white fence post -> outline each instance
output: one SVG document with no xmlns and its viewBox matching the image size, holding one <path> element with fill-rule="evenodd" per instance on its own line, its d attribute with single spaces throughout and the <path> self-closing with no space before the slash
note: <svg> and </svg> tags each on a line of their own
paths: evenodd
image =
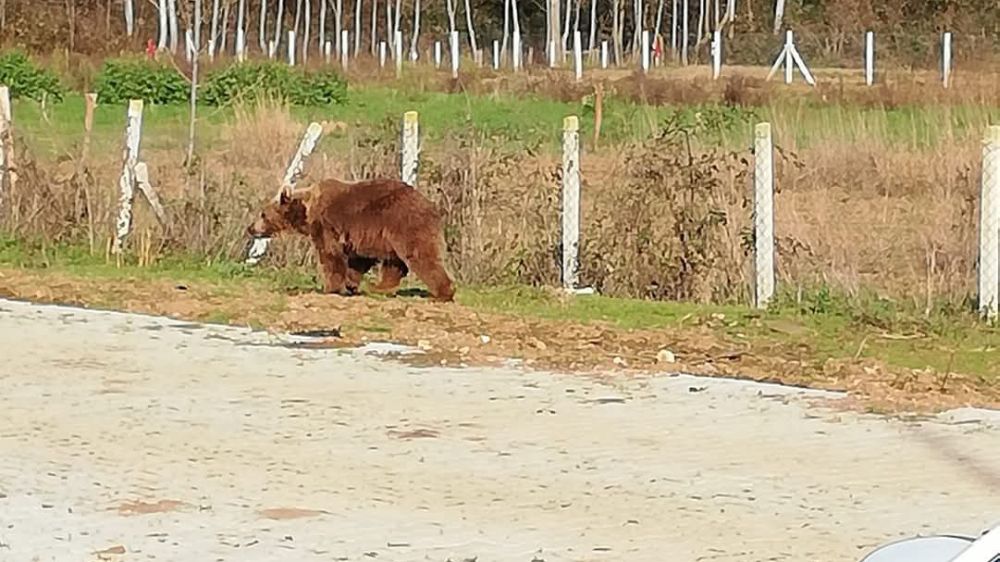
<svg viewBox="0 0 1000 562">
<path fill-rule="evenodd" d="M 548 59 L 550 68 L 555 68 L 557 63 L 556 56 L 556 44 L 555 40 L 551 40 L 548 45 Z"/>
<path fill-rule="evenodd" d="M 245 61 L 246 49 L 246 44 L 245 31 L 242 29 L 237 29 L 236 40 L 236 56 L 237 62 L 241 63 Z"/>
<path fill-rule="evenodd" d="M 11 103 L 9 90 L 8 86 L 0 86 L 0 200 L 3 200 L 5 187 L 12 192 L 15 185 L 17 176 L 14 170 L 14 157 L 13 136 Z"/>
<path fill-rule="evenodd" d="M 341 49 L 341 63 L 342 69 L 346 71 L 348 67 L 349 54 L 350 50 L 348 46 L 349 46 L 349 32 L 346 30 L 341 30 L 341 45 L 343 46 Z"/>
<path fill-rule="evenodd" d="M 773 202 L 774 192 L 773 169 L 773 147 L 770 123 L 760 123 L 755 126 L 754 154 L 755 158 L 754 181 L 755 189 L 754 206 L 755 274 L 755 296 L 754 303 L 757 308 L 766 308 L 774 295 L 775 283 L 774 258 L 774 223 Z"/>
<path fill-rule="evenodd" d="M 380 68 L 384 68 L 387 56 L 387 46 L 385 41 L 380 41 L 379 46 L 379 60 Z"/>
<path fill-rule="evenodd" d="M 943 87 L 948 88 L 950 84 L 950 78 L 952 62 L 952 32 L 945 32 L 943 38 L 942 70 Z"/>
<path fill-rule="evenodd" d="M 577 116 L 564 117 L 563 138 L 562 199 L 562 271 L 563 289 L 574 291 L 577 286 L 579 264 L 578 260 L 580 205 L 579 121 Z"/>
<path fill-rule="evenodd" d="M 435 68 L 440 68 L 442 59 L 442 55 L 441 42 L 439 41 L 435 41 L 434 46 L 434 60 Z"/>
<path fill-rule="evenodd" d="M 494 70 L 498 70 L 500 67 L 500 45 L 499 40 L 494 39 L 492 45 L 492 66 Z"/>
<path fill-rule="evenodd" d="M 288 63 L 290 66 L 294 66 L 296 61 L 296 44 L 295 35 L 296 35 L 294 30 L 290 30 L 287 32 L 288 42 L 287 55 L 288 59 Z"/>
<path fill-rule="evenodd" d="M 721 31 L 717 29 L 714 31 L 711 45 L 712 63 L 712 76 L 715 81 L 720 77 L 722 60 L 722 38 Z"/>
<path fill-rule="evenodd" d="M 112 254 L 121 254 L 125 239 L 129 233 L 132 223 L 132 213 L 135 194 L 136 182 L 135 168 L 137 163 L 141 136 L 143 101 L 139 99 L 129 101 L 127 113 L 127 122 L 125 136 L 125 146 L 123 156 L 123 167 L 119 182 L 120 195 L 119 204 L 119 213 L 116 224 L 116 234 L 112 249 Z"/>
<path fill-rule="evenodd" d="M 396 30 L 394 34 L 394 41 L 393 50 L 395 62 L 396 77 L 398 78 L 402 75 L 403 59 L 402 48 L 403 38 L 401 30 Z"/>
<path fill-rule="evenodd" d="M 979 292 L 979 310 L 991 322 L 997 319 L 1000 290 L 1000 235 L 1000 126 L 989 126 L 983 142 L 980 212 L 980 231 L 978 284 Z"/>
<path fill-rule="evenodd" d="M 458 79 L 460 49 L 459 40 L 459 33 L 457 30 L 451 32 L 450 39 L 451 62 L 452 72 L 452 77 Z"/>
<path fill-rule="evenodd" d="M 582 80 L 583 67 L 582 54 L 582 47 L 581 32 L 579 30 L 574 31 L 573 42 L 573 52 L 574 60 L 575 78 L 578 83 Z"/>
<path fill-rule="evenodd" d="M 401 181 L 415 188 L 417 184 L 417 176 L 419 161 L 419 117 L 417 111 L 404 112 L 402 134 L 401 167 Z"/>
<path fill-rule="evenodd" d="M 322 125 L 313 121 L 308 127 L 295 154 L 289 164 L 278 193 L 286 186 L 294 188 L 303 173 L 306 160 L 314 149 L 322 133 Z M 255 238 L 249 250 L 245 263 L 252 265 L 257 264 L 267 251 L 269 239 L 265 238 Z"/>
<path fill-rule="evenodd" d="M 865 36 L 865 81 L 867 86 L 871 86 L 874 84 L 875 62 L 874 37 L 874 32 L 868 31 Z"/>
<path fill-rule="evenodd" d="M 786 30 L 786 40 L 784 49 L 785 51 L 785 84 L 792 84 L 793 76 L 794 62 L 792 56 L 792 49 L 794 46 L 793 32 L 790 30 Z"/>
<path fill-rule="evenodd" d="M 600 57 L 601 61 L 601 65 L 602 69 L 607 69 L 609 64 L 609 57 L 608 40 L 602 40 L 601 45 Z"/>
<path fill-rule="evenodd" d="M 325 63 L 330 64 L 332 57 L 333 46 L 331 41 L 327 40 L 324 44 L 324 55 Z"/>
</svg>

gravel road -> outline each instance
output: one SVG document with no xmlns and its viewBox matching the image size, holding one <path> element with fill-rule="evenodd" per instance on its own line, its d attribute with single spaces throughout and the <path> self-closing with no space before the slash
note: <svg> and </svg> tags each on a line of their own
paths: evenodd
<svg viewBox="0 0 1000 562">
<path fill-rule="evenodd" d="M 281 560 L 458 561 L 796 561 L 857 562 L 871 547 L 904 535 L 937 532 L 977 533 L 1000 518 L 1000 414 L 966 409 L 909 423 L 829 410 L 815 400 L 836 395 L 735 381 L 678 376 L 606 379 L 505 368 L 420 368 L 376 356 L 377 346 L 356 350 L 310 349 L 289 344 L 289 338 L 237 328 L 197 325 L 169 319 L 0 301 L 0 561 L 42 560 L 273 561 Z"/>
</svg>

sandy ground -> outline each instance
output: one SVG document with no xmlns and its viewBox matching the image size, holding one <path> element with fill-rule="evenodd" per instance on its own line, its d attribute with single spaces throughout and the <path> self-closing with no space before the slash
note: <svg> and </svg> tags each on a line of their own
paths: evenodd
<svg viewBox="0 0 1000 562">
<path fill-rule="evenodd" d="M 421 368 L 373 355 L 378 349 L 309 349 L 282 337 L 230 327 L 196 325 L 155 317 L 0 301 L 0 560 L 284 560 L 583 561 L 596 560 L 857 561 L 873 546 L 901 536 L 935 532 L 977 533 L 1000 518 L 1000 416 L 996 411 L 961 410 L 910 423 L 831 410 L 822 405 L 834 394 L 727 380 L 676 376 L 598 379 L 510 368 Z"/>
</svg>

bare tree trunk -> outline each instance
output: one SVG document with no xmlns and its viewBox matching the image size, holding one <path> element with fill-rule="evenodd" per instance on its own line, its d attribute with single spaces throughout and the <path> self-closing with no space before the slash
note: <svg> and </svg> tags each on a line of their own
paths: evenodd
<svg viewBox="0 0 1000 562">
<path fill-rule="evenodd" d="M 278 0 L 277 8 L 277 12 L 275 24 L 274 45 L 275 53 L 276 55 L 281 44 L 284 24 L 284 0 Z"/>
<path fill-rule="evenodd" d="M 75 0 L 65 0 L 65 5 L 67 17 L 68 29 L 68 47 L 71 52 L 75 50 L 75 39 L 77 23 Z M 4 8 L 4 6 L 0 6 L 0 10 Z"/>
<path fill-rule="evenodd" d="M 301 23 L 302 15 L 302 10 L 303 0 L 296 0 L 296 10 L 295 14 L 293 31 L 295 32 L 296 37 L 301 37 L 299 27 Z"/>
<path fill-rule="evenodd" d="M 621 65 L 622 53 L 621 18 L 621 9 L 620 0 L 613 0 L 613 22 L 612 38 L 615 54 L 615 63 Z"/>
<path fill-rule="evenodd" d="M 169 38 L 168 10 L 167 5 L 167 0 L 159 0 L 158 3 L 158 33 L 159 31 L 157 48 L 158 50 L 166 48 Z"/>
<path fill-rule="evenodd" d="M 682 64 L 686 66 L 689 61 L 688 55 L 689 35 L 689 4 L 690 0 L 683 0 L 682 23 Z"/>
<path fill-rule="evenodd" d="M 371 36 L 371 43 L 370 47 L 372 55 L 375 57 L 377 49 L 377 34 L 376 36 L 377 28 L 378 4 L 378 0 L 372 0 Z"/>
<path fill-rule="evenodd" d="M 698 21 L 696 29 L 697 33 L 697 38 L 695 44 L 696 46 L 700 45 L 703 35 L 704 37 L 705 16 L 706 0 L 699 0 L 699 12 Z"/>
<path fill-rule="evenodd" d="M 7 13 L 7 0 L 0 0 L 0 31 L 4 30 L 6 29 Z"/>
<path fill-rule="evenodd" d="M 719 29 L 721 24 L 722 20 L 720 13 L 720 4 L 719 0 L 714 0 L 714 17 L 715 15 L 714 23 L 714 27 L 712 31 L 715 31 Z"/>
<path fill-rule="evenodd" d="M 304 26 L 302 34 L 302 56 L 301 56 L 303 64 L 307 61 L 308 57 L 310 33 L 311 29 L 311 0 L 304 0 L 304 6 L 305 10 L 304 15 Z"/>
<path fill-rule="evenodd" d="M 510 0 L 504 0 L 504 20 L 500 52 L 501 60 L 505 57 L 508 45 L 510 25 Z"/>
<path fill-rule="evenodd" d="M 266 35 L 267 13 L 267 0 L 260 0 L 259 28 L 258 33 L 258 40 L 261 51 L 266 54 L 268 50 Z"/>
<path fill-rule="evenodd" d="M 386 41 L 388 46 L 391 47 L 394 39 L 393 14 L 393 7 L 392 0 L 386 0 Z M 390 48 L 390 56 L 394 58 L 394 49 Z"/>
<path fill-rule="evenodd" d="M 326 17 L 328 0 L 321 0 L 319 10 L 318 43 L 319 52 L 325 55 L 326 31 Z M 339 29 L 333 41 L 335 52 L 339 53 L 339 44 L 340 40 L 339 35 Z"/>
<path fill-rule="evenodd" d="M 673 56 L 676 58 L 678 51 L 677 31 L 678 13 L 678 0 L 671 0 L 672 7 L 671 8 L 671 48 Z"/>
<path fill-rule="evenodd" d="M 362 15 L 363 17 L 362 8 L 362 0 L 356 0 L 354 18 L 355 22 L 354 33 L 354 54 L 356 58 L 359 55 L 361 43 Z"/>
<path fill-rule="evenodd" d="M 565 11 L 563 26 L 563 30 L 561 36 L 561 42 L 562 52 L 565 53 L 568 47 L 568 41 L 570 29 L 570 25 L 572 10 L 571 0 L 566 0 Z"/>
<path fill-rule="evenodd" d="M 396 0 L 395 12 L 394 17 L 394 24 L 393 29 L 394 33 L 393 37 L 395 37 L 395 32 L 401 30 L 401 22 L 402 4 L 401 0 Z M 400 46 L 400 52 L 402 52 L 402 46 Z"/>
<path fill-rule="evenodd" d="M 211 44 L 217 48 L 219 44 L 219 29 L 218 25 L 219 21 L 219 11 L 220 9 L 219 0 L 213 0 L 210 34 L 210 38 Z"/>
<path fill-rule="evenodd" d="M 515 35 L 520 35 L 519 15 L 518 14 L 517 0 L 511 0 L 511 6 L 513 31 Z"/>
<path fill-rule="evenodd" d="M 447 13 L 449 20 L 449 32 L 453 32 L 456 30 L 455 11 L 456 9 L 454 5 L 453 0 L 446 0 L 446 7 Z"/>
<path fill-rule="evenodd" d="M 654 36 L 661 36 L 662 32 L 662 19 L 664 8 L 664 0 L 658 0 L 658 3 L 656 15 L 654 32 Z"/>
<path fill-rule="evenodd" d="M 474 57 L 477 56 L 478 48 L 474 24 L 472 14 L 470 0 L 465 0 L 465 10 L 470 44 Z"/>
<path fill-rule="evenodd" d="M 414 5 L 414 25 L 411 38 L 410 55 L 412 61 L 416 61 L 419 57 L 419 38 L 421 14 L 421 0 L 415 0 Z"/>
<path fill-rule="evenodd" d="M 639 51 L 641 39 L 641 35 L 643 26 L 643 7 L 642 0 L 634 0 L 634 11 L 633 20 L 634 26 L 631 44 L 631 48 L 633 56 Z"/>
<path fill-rule="evenodd" d="M 238 7 L 236 34 L 237 40 L 236 48 L 238 52 L 241 49 L 246 50 L 246 20 L 248 19 L 246 15 L 246 0 L 239 0 Z M 243 45 L 238 44 L 238 38 L 242 35 L 243 39 Z"/>
<path fill-rule="evenodd" d="M 133 0 L 123 0 L 124 7 L 124 15 L 127 35 L 131 38 L 134 34 L 134 9 Z M 3 8 L 5 14 L 5 5 Z"/>
<path fill-rule="evenodd" d="M 220 34 L 218 42 L 218 48 L 223 53 L 226 49 L 228 33 L 228 26 L 230 15 L 230 0 L 224 0 L 222 11 L 222 16 Z"/>
<path fill-rule="evenodd" d="M 597 0 L 591 0 L 590 13 L 590 24 L 589 43 L 588 50 L 593 51 L 596 46 L 596 41 L 597 33 L 596 35 Z"/>
<path fill-rule="evenodd" d="M 778 34 L 782 28 L 785 2 L 785 0 L 776 0 L 773 33 Z"/>
<path fill-rule="evenodd" d="M 560 24 L 561 20 L 560 16 L 561 4 L 560 0 L 548 0 L 548 4 L 551 15 L 549 19 L 549 42 L 557 44 L 560 37 Z M 556 62 L 561 59 L 561 53 L 557 47 L 554 54 Z M 548 53 L 549 45 L 547 42 L 545 52 Z"/>
<path fill-rule="evenodd" d="M 171 51 L 176 52 L 177 49 L 179 36 L 178 31 L 178 20 L 176 0 L 167 0 L 169 31 L 169 43 Z"/>
<path fill-rule="evenodd" d="M 193 28 L 192 31 L 192 38 L 194 45 L 194 51 L 193 55 L 197 56 L 200 51 L 201 41 L 201 25 L 202 19 L 201 4 L 201 0 L 194 0 L 193 13 L 188 22 Z"/>
<path fill-rule="evenodd" d="M 727 0 L 726 11 L 726 15 L 728 22 L 728 35 L 731 40 L 734 32 L 735 10 L 735 0 Z"/>
<path fill-rule="evenodd" d="M 190 89 L 189 106 L 190 111 L 189 120 L 189 134 L 187 152 L 186 165 L 191 166 L 194 162 L 196 120 L 197 96 L 199 74 L 200 46 L 201 8 L 201 0 L 194 0 L 194 50 L 192 62 L 192 72 Z"/>
</svg>

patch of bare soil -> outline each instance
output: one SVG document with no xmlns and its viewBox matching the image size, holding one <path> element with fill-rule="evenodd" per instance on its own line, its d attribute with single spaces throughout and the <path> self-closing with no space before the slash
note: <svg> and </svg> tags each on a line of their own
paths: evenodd
<svg viewBox="0 0 1000 562">
<path fill-rule="evenodd" d="M 180 509 L 185 505 L 182 501 L 164 499 L 156 502 L 128 501 L 123 503 L 117 507 L 118 513 L 125 516 L 136 515 L 142 515 L 172 512 Z"/>
<path fill-rule="evenodd" d="M 264 509 L 259 512 L 262 517 L 274 520 L 285 520 L 298 519 L 308 517 L 316 517 L 324 514 L 325 512 L 318 510 L 299 508 L 270 508 Z"/>
<path fill-rule="evenodd" d="M 942 374 L 894 367 L 869 359 L 816 359 L 795 342 L 777 343 L 732 338 L 710 325 L 654 330 L 627 330 L 600 323 L 580 323 L 479 312 L 457 304 L 443 304 L 411 299 L 346 298 L 319 294 L 288 295 L 248 289 L 229 296 L 194 285 L 180 288 L 167 281 L 90 279 L 26 270 L 0 270 L 0 296 L 47 303 L 69 304 L 167 316 L 187 320 L 224 319 L 232 325 L 263 326 L 273 331 L 340 330 L 341 336 L 330 345 L 349 347 L 372 341 L 390 341 L 419 347 L 425 352 L 400 358 L 417 365 L 495 365 L 512 358 L 521 360 L 525 366 L 601 377 L 634 376 L 666 372 L 731 377 L 821 389 L 846 391 L 850 398 L 841 405 L 853 409 L 883 412 L 930 412 L 964 406 L 1000 408 L 1000 388 L 984 379 L 960 374 Z M 664 362 L 660 350 L 670 350 L 673 362 Z"/>
</svg>

